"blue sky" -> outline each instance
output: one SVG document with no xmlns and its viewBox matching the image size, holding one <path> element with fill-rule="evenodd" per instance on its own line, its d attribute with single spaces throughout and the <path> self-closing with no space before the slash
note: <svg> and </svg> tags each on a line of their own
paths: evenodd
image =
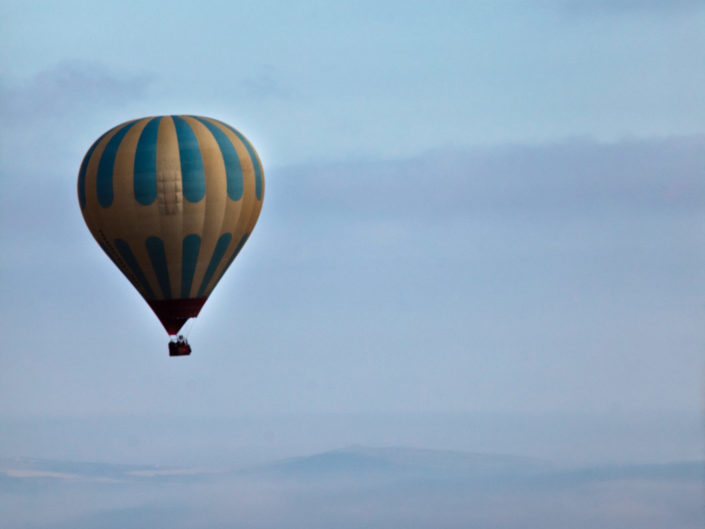
<svg viewBox="0 0 705 529">
<path fill-rule="evenodd" d="M 705 9 L 700 2 L 568 1 L 547 0 L 539 2 L 180 2 L 4 2 L 0 12 L 2 197 L 1 314 L 5 344 L 0 353 L 0 414 L 16 417 L 177 414 L 216 417 L 280 413 L 419 412 L 701 412 L 705 366 L 705 252 L 705 157 Z M 260 224 L 190 331 L 195 354 L 187 359 L 168 359 L 164 331 L 141 298 L 102 253 L 83 224 L 75 194 L 76 175 L 85 150 L 106 129 L 137 116 L 188 112 L 215 117 L 238 127 L 259 150 L 268 180 Z"/>
<path fill-rule="evenodd" d="M 705 80 L 702 68 L 702 11 L 697 2 L 571 2 L 548 0 L 541 2 L 444 2 L 432 5 L 422 2 L 305 2 L 290 5 L 284 2 L 183 2 L 178 9 L 161 2 L 88 3 L 68 2 L 5 3 L 3 75 L 10 90 L 23 92 L 26 105 L 52 91 L 51 103 L 64 102 L 72 115 L 82 111 L 109 121 L 122 120 L 126 115 L 177 112 L 187 108 L 199 113 L 224 115 L 250 133 L 271 166 L 300 161 L 378 156 L 409 156 L 447 145 L 491 145 L 508 141 L 533 142 L 580 136 L 612 141 L 627 136 L 643 137 L 702 133 L 703 102 L 699 89 Z M 97 122 L 93 131 L 80 126 L 89 142 L 106 127 Z"/>
</svg>

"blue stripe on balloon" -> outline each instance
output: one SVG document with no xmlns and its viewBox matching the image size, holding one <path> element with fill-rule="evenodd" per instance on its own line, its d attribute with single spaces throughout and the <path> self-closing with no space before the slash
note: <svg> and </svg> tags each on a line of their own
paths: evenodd
<svg viewBox="0 0 705 529">
<path fill-rule="evenodd" d="M 164 300 L 172 298 L 168 269 L 164 244 L 161 238 L 152 236 L 146 239 L 145 243 L 153 268 L 161 289 Z"/>
<path fill-rule="evenodd" d="M 88 151 L 83 160 L 80 168 L 78 182 L 79 201 L 82 209 L 84 209 L 86 205 L 86 198 L 85 179 L 88 165 L 93 153 L 101 141 L 110 131 L 108 131 L 99 137 L 93 144 Z"/>
<path fill-rule="evenodd" d="M 230 233 L 225 233 L 219 237 L 208 267 L 204 276 L 198 292 L 198 297 L 202 297 L 207 286 L 224 255 L 226 250 L 230 243 L 232 236 Z"/>
<path fill-rule="evenodd" d="M 105 208 L 109 207 L 113 201 L 113 178 L 114 164 L 120 144 L 126 134 L 136 122 L 134 121 L 125 125 L 114 134 L 107 144 L 103 152 L 99 162 L 97 176 L 97 196 L 99 204 Z"/>
<path fill-rule="evenodd" d="M 249 233 L 242 236 L 240 241 L 237 246 L 233 254 L 229 259 L 227 263 L 224 267 L 220 275 L 217 279 L 213 284 L 211 290 L 215 287 L 222 278 L 225 272 L 230 266 L 240 252 L 243 247 L 248 239 Z"/>
<path fill-rule="evenodd" d="M 182 250 L 182 271 L 181 294 L 181 298 L 189 298 L 194 275 L 197 263 L 201 240 L 200 236 L 193 234 L 189 234 L 183 239 Z"/>
<path fill-rule="evenodd" d="M 125 241 L 121 239 L 115 239 L 114 243 L 119 253 L 142 288 L 141 289 L 148 299 L 154 299 L 155 296 L 138 262 L 131 251 L 129 244 Z"/>
<path fill-rule="evenodd" d="M 137 201 L 143 205 L 148 205 L 154 202 L 157 196 L 156 168 L 157 152 L 157 140 L 159 125 L 162 117 L 158 117 L 150 120 L 141 132 L 135 153 L 133 183 L 134 195 Z"/>
<path fill-rule="evenodd" d="M 230 258 L 225 268 L 224 267 L 224 272 L 230 266 L 241 250 L 247 241 L 249 237 L 250 233 L 245 233 L 242 237 L 240 241 L 237 246 L 236 250 Z"/>
<path fill-rule="evenodd" d="M 196 136 L 188 122 L 179 116 L 172 116 L 175 125 L 178 141 L 179 151 L 181 166 L 183 195 L 189 202 L 199 202 L 205 195 L 205 177 L 203 163 L 200 148 Z"/>
<path fill-rule="evenodd" d="M 201 117 L 194 116 L 194 118 L 204 124 L 209 130 L 215 139 L 220 149 L 225 166 L 226 171 L 227 193 L 230 199 L 235 201 L 240 200 L 243 194 L 243 174 L 240 159 L 234 146 L 225 133 L 217 126 L 211 122 Z"/>
<path fill-rule="evenodd" d="M 253 148 L 247 139 L 238 131 L 229 125 L 219 121 L 223 125 L 236 134 L 246 148 L 248 152 L 254 168 L 255 176 L 255 191 L 257 200 L 262 200 L 263 182 L 262 168 L 258 160 L 258 158 Z"/>
</svg>

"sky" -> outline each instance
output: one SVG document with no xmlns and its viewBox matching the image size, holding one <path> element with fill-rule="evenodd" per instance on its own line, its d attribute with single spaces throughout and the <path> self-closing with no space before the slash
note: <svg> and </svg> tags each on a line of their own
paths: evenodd
<svg viewBox="0 0 705 529">
<path fill-rule="evenodd" d="M 705 7 L 700 1 L 680 1 L 326 2 L 23 2 L 7 0 L 0 7 L 0 156 L 1 325 L 0 416 L 15 426 L 3 435 L 4 450 L 19 450 L 32 435 L 16 422 L 30 418 L 40 425 L 56 419 L 187 417 L 210 420 L 314 414 L 611 414 L 628 418 L 685 413 L 696 425 L 705 405 Z M 116 124 L 143 116 L 180 113 L 210 116 L 234 125 L 250 139 L 263 161 L 267 188 L 261 217 L 249 241 L 196 320 L 186 328 L 195 353 L 189 358 L 168 358 L 165 332 L 146 304 L 101 251 L 82 222 L 75 182 L 83 155 L 97 137 Z M 687 447 L 673 443 L 669 458 L 702 456 L 702 443 L 690 436 Z M 126 448 L 103 454 L 88 446 L 71 456 L 112 457 Z M 410 434 L 406 442 L 443 444 Z"/>
</svg>

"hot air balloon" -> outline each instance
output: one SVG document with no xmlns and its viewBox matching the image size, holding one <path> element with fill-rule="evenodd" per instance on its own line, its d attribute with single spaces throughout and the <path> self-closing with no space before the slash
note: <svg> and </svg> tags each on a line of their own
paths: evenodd
<svg viewBox="0 0 705 529">
<path fill-rule="evenodd" d="M 264 192 L 264 177 L 261 163 L 253 147 L 241 133 L 229 125 L 214 119 L 198 116 L 172 115 L 136 119 L 114 127 L 95 141 L 83 159 L 78 176 L 78 197 L 84 220 L 97 242 L 152 308 L 169 335 L 175 335 L 189 318 L 196 317 L 217 283 L 243 247 L 256 223 L 261 209 Z"/>
</svg>

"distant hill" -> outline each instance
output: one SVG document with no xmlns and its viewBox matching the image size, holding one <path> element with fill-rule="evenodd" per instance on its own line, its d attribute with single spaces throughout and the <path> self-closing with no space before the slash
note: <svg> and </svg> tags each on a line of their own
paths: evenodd
<svg viewBox="0 0 705 529">
<path fill-rule="evenodd" d="M 307 456 L 287 459 L 249 469 L 249 473 L 277 474 L 283 476 L 300 478 L 386 475 L 393 477 L 408 477 L 421 476 L 429 478 L 453 478 L 464 477 L 469 478 L 496 477 L 514 475 L 529 475 L 551 471 L 555 467 L 551 463 L 537 459 L 507 455 L 481 454 L 402 447 L 376 447 L 352 446 L 345 448 Z"/>
<path fill-rule="evenodd" d="M 322 479 L 329 480 L 366 481 L 373 479 L 416 482 L 423 481 L 447 481 L 457 483 L 478 483 L 488 485 L 492 483 L 532 482 L 538 485 L 559 486 L 563 483 L 621 480 L 705 480 L 705 462 L 697 461 L 639 465 L 600 465 L 568 468 L 540 459 L 508 455 L 472 453 L 403 447 L 379 447 L 351 446 L 344 448 L 310 455 L 279 460 L 267 464 L 244 468 L 228 467 L 174 467 L 62 461 L 27 458 L 0 458 L 0 489 L 14 488 L 20 483 L 84 482 L 109 483 L 144 481 L 191 481 L 195 479 L 208 479 L 216 475 L 237 477 L 243 479 L 284 479 L 315 482 Z"/>
</svg>

